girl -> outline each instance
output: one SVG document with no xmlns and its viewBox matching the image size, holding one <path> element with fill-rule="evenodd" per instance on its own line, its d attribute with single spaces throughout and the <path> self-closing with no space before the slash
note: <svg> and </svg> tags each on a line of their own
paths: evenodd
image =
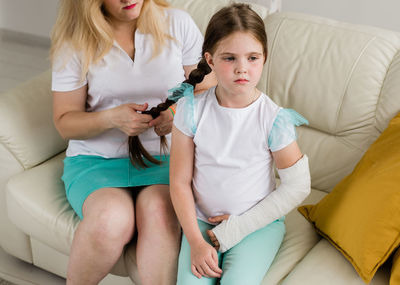
<svg viewBox="0 0 400 285">
<path fill-rule="evenodd" d="M 77 228 L 72 244 L 67 274 L 67 284 L 98 284 L 108 273 L 120 257 L 125 246 L 137 232 L 137 265 L 142 284 L 175 284 L 177 257 L 179 249 L 180 229 L 170 200 L 168 162 L 158 165 L 153 163 L 147 168 L 137 169 L 131 165 L 127 146 L 128 136 L 140 136 L 144 147 L 155 157 L 160 151 L 159 137 L 170 133 L 173 118 L 171 110 L 165 110 L 154 120 L 150 114 L 142 114 L 149 104 L 153 106 L 165 100 L 168 89 L 185 79 L 195 67 L 201 54 L 202 35 L 189 15 L 181 10 L 171 9 L 165 0 L 61 0 L 57 22 L 52 33 L 52 63 L 53 67 L 52 88 L 54 95 L 54 123 L 61 135 L 69 141 L 64 167 L 63 179 L 68 200 L 81 220 Z"/>
<path fill-rule="evenodd" d="M 298 205 L 310 193 L 310 180 L 307 157 L 301 153 L 296 143 L 295 126 L 307 121 L 294 111 L 280 108 L 256 88 L 267 56 L 267 40 L 263 21 L 247 4 L 235 4 L 222 9 L 213 16 L 207 28 L 202 51 L 203 56 L 196 71 L 198 82 L 212 70 L 218 79 L 218 85 L 193 98 L 192 90 L 195 85 L 184 83 L 174 91 L 172 98 L 178 93 L 187 94 L 178 103 L 172 134 L 170 174 L 172 202 L 184 232 L 178 266 L 178 284 L 216 284 L 217 278 L 221 278 L 221 284 L 259 284 L 274 259 L 285 234 L 284 215 Z M 275 187 L 273 164 L 274 162 L 281 177 L 281 186 Z"/>
</svg>

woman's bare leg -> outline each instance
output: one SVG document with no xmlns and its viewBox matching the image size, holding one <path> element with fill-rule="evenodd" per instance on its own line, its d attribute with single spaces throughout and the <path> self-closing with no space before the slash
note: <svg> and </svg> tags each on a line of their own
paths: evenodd
<svg viewBox="0 0 400 285">
<path fill-rule="evenodd" d="M 83 284 L 85 285 L 98 284 L 110 271 L 120 256 L 124 247 L 131 239 L 134 233 L 135 225 L 134 203 L 131 195 L 127 189 L 115 188 L 104 188 L 96 191 L 89 195 L 84 204 L 83 209 L 83 214 L 84 218 L 80 223 L 75 233 L 71 249 L 68 267 L 67 278 L 67 285 L 73 285 Z"/>
<path fill-rule="evenodd" d="M 181 234 L 180 227 L 171 202 L 168 185 L 152 185 L 142 190 L 138 195 L 136 201 L 136 224 L 138 233 L 137 250 L 137 257 L 138 269 L 142 285 L 169 285 L 176 284 L 177 270 L 177 262 L 179 250 Z"/>
</svg>

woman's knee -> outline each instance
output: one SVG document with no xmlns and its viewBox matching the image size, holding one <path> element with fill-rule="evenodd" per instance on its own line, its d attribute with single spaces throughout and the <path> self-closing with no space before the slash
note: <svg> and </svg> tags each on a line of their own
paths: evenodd
<svg viewBox="0 0 400 285">
<path fill-rule="evenodd" d="M 139 230 L 147 225 L 150 225 L 159 229 L 173 230 L 175 233 L 179 227 L 179 223 L 175 214 L 170 197 L 168 185 L 154 185 L 143 190 L 138 196 L 136 204 L 137 216 L 138 221 L 137 222 L 138 230 Z"/>
<path fill-rule="evenodd" d="M 86 208 L 84 208 L 84 218 L 82 222 L 86 227 L 87 232 L 97 244 L 102 244 L 111 243 L 118 244 L 120 243 L 124 245 L 129 242 L 133 235 L 135 222 L 133 202 L 131 198 L 126 199 L 131 196 L 119 192 L 108 189 L 109 193 L 104 192 L 92 198 Z"/>
</svg>

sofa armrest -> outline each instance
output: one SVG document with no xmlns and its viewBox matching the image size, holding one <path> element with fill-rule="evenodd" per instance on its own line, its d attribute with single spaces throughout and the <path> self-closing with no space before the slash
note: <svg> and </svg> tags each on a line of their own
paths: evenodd
<svg viewBox="0 0 400 285">
<path fill-rule="evenodd" d="M 1 95 L 0 96 L 0 143 L 8 150 L 23 167 L 24 169 L 28 169 L 63 151 L 66 147 L 66 143 L 58 133 L 54 126 L 52 116 L 51 72 L 50 70 L 11 90 Z"/>
<path fill-rule="evenodd" d="M 6 197 L 5 189 L 7 183 L 11 177 L 47 160 L 51 157 L 63 151 L 66 147 L 66 143 L 58 134 L 53 124 L 52 117 L 52 101 L 50 85 L 52 72 L 48 71 L 15 88 L 0 95 L 0 246 L 9 253 L 27 262 L 33 262 L 30 240 L 28 236 L 17 228 L 9 219 L 7 214 Z"/>
</svg>

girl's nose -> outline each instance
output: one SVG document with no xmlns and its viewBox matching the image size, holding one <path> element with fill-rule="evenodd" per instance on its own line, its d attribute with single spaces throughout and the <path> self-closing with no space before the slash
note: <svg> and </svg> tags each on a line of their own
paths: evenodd
<svg viewBox="0 0 400 285">
<path fill-rule="evenodd" d="M 247 73 L 247 69 L 243 66 L 239 66 L 235 69 L 235 73 L 238 74 L 242 74 Z"/>
<path fill-rule="evenodd" d="M 244 62 L 242 61 L 244 60 L 241 60 L 237 62 L 237 67 L 236 65 L 235 72 L 238 74 L 247 73 L 246 63 Z"/>
</svg>

